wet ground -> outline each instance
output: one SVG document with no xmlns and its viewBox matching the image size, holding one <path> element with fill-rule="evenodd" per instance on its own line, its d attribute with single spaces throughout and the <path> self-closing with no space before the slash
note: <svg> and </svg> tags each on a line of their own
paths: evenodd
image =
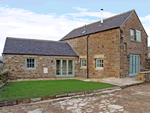
<svg viewBox="0 0 150 113">
<path fill-rule="evenodd" d="M 77 98 L 69 99 L 62 101 L 51 103 L 45 103 L 33 105 L 28 105 L 30 104 L 12 106 L 4 107 L 0 108 L 0 113 L 150 113 L 150 83 L 146 83 L 148 84 L 145 84 L 129 87 L 122 90 L 121 91 L 107 94 L 100 95 L 93 95 L 88 97 L 86 96 L 81 98 Z"/>
</svg>

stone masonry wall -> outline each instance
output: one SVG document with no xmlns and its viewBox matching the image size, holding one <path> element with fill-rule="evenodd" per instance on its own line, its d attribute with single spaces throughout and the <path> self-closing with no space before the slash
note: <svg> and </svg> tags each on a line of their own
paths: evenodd
<svg viewBox="0 0 150 113">
<path fill-rule="evenodd" d="M 56 56 L 44 56 L 28 55 L 12 55 L 4 54 L 3 57 L 3 61 L 4 65 L 3 70 L 4 72 L 7 71 L 11 74 L 9 74 L 10 79 L 20 79 L 37 78 L 54 78 L 55 76 L 55 59 L 56 57 L 59 58 L 67 58 L 67 57 L 59 56 L 61 57 Z M 32 57 L 36 58 L 36 69 L 25 69 L 25 58 L 27 57 Z M 77 57 L 68 57 L 73 59 L 74 59 L 74 76 L 77 76 L 78 74 L 78 67 L 77 63 L 78 59 Z M 46 68 L 48 68 L 48 73 L 44 73 L 43 70 L 44 66 Z M 53 63 L 52 61 L 53 59 Z"/>
<path fill-rule="evenodd" d="M 129 76 L 129 58 L 127 58 L 127 55 L 131 54 L 140 55 L 140 71 L 144 70 L 146 65 L 144 64 L 146 64 L 146 60 L 145 60 L 147 57 L 148 52 L 147 43 L 148 43 L 147 40 L 147 36 L 137 16 L 135 12 L 131 14 L 131 15 L 127 20 L 121 27 L 122 33 L 121 32 L 121 37 L 124 37 L 121 40 L 121 77 Z M 141 31 L 141 42 L 131 41 L 130 38 L 130 29 L 132 29 Z M 126 50 L 124 50 L 124 44 L 125 42 L 127 46 Z M 136 36 L 136 31 L 135 34 Z"/>
<path fill-rule="evenodd" d="M 87 37 L 88 36 L 82 36 L 84 37 L 76 38 L 68 40 L 67 41 L 77 53 L 79 56 L 80 59 L 81 55 L 83 58 L 86 58 L 87 52 L 87 39 L 86 41 Z M 79 76 L 82 77 L 86 78 L 87 76 L 87 68 L 82 68 L 81 66 L 81 62 L 80 64 L 81 60 L 79 59 L 78 64 L 78 66 Z"/>
<path fill-rule="evenodd" d="M 113 77 L 119 77 L 120 73 L 120 29 L 118 28 L 119 29 L 114 29 L 102 32 L 97 33 L 95 34 L 91 34 L 89 37 L 89 77 L 92 78 L 96 78 Z M 87 36 L 85 36 L 81 37 L 72 39 L 66 40 L 73 48 L 78 54 L 79 56 L 79 58 L 86 57 L 87 55 Z M 104 68 L 102 69 L 97 69 L 96 66 L 96 60 L 97 56 L 104 56 Z M 80 76 L 85 77 L 87 76 L 87 69 L 85 68 L 81 68 L 81 64 L 79 61 L 79 72 Z"/>
</svg>

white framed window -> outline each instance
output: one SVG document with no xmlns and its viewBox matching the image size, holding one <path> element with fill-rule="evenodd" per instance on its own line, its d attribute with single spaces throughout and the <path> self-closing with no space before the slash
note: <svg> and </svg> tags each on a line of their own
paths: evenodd
<svg viewBox="0 0 150 113">
<path fill-rule="evenodd" d="M 124 50 L 126 50 L 126 43 L 124 43 Z"/>
<path fill-rule="evenodd" d="M 36 67 L 36 59 L 34 58 L 25 58 L 25 65 L 26 69 L 35 69 Z"/>
<path fill-rule="evenodd" d="M 86 67 L 86 58 L 82 58 L 81 61 L 81 67 Z"/>
<path fill-rule="evenodd" d="M 96 68 L 102 68 L 103 70 L 103 59 L 101 58 L 97 58 L 96 61 Z"/>
<path fill-rule="evenodd" d="M 132 29 L 130 29 L 130 34 L 131 40 L 135 41 L 134 40 L 134 30 Z"/>
<path fill-rule="evenodd" d="M 141 42 L 141 31 L 137 30 L 136 31 L 136 40 L 137 42 Z"/>
</svg>

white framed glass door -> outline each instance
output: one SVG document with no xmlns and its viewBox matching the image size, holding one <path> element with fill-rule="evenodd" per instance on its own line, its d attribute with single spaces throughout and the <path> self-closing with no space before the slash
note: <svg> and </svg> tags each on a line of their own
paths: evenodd
<svg viewBox="0 0 150 113">
<path fill-rule="evenodd" d="M 73 77 L 74 75 L 74 63 L 72 62 L 75 62 L 71 59 L 57 59 L 55 60 L 56 64 L 55 73 L 56 73 L 56 77 Z"/>
<path fill-rule="evenodd" d="M 134 55 L 130 54 L 129 68 L 129 76 L 139 75 L 138 74 L 139 71 L 140 73 L 140 56 L 138 55 Z"/>
</svg>

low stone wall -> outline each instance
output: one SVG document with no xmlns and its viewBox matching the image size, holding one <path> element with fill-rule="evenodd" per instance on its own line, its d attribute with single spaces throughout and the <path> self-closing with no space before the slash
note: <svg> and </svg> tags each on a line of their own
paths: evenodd
<svg viewBox="0 0 150 113">
<path fill-rule="evenodd" d="M 146 72 L 142 72 L 138 73 L 138 81 L 145 82 L 150 82 L 150 71 L 144 71 Z"/>
<path fill-rule="evenodd" d="M 62 97 L 70 97 L 79 96 L 83 96 L 83 98 L 86 94 L 86 96 L 90 95 L 99 94 L 104 94 L 113 92 L 123 90 L 119 87 L 114 87 L 110 88 L 107 88 L 95 90 L 91 90 L 78 92 L 75 92 L 63 94 L 58 95 L 50 96 L 35 98 L 21 99 L 12 100 L 0 102 L 0 107 L 6 106 L 10 106 L 19 104 L 32 103 L 45 100 L 53 99 L 57 99 L 58 98 L 59 100 L 64 98 Z M 57 100 L 53 100 L 55 101 Z"/>
<path fill-rule="evenodd" d="M 9 78 L 8 76 L 8 72 L 2 72 L 4 73 L 0 73 L 0 85 L 7 82 Z"/>
</svg>

